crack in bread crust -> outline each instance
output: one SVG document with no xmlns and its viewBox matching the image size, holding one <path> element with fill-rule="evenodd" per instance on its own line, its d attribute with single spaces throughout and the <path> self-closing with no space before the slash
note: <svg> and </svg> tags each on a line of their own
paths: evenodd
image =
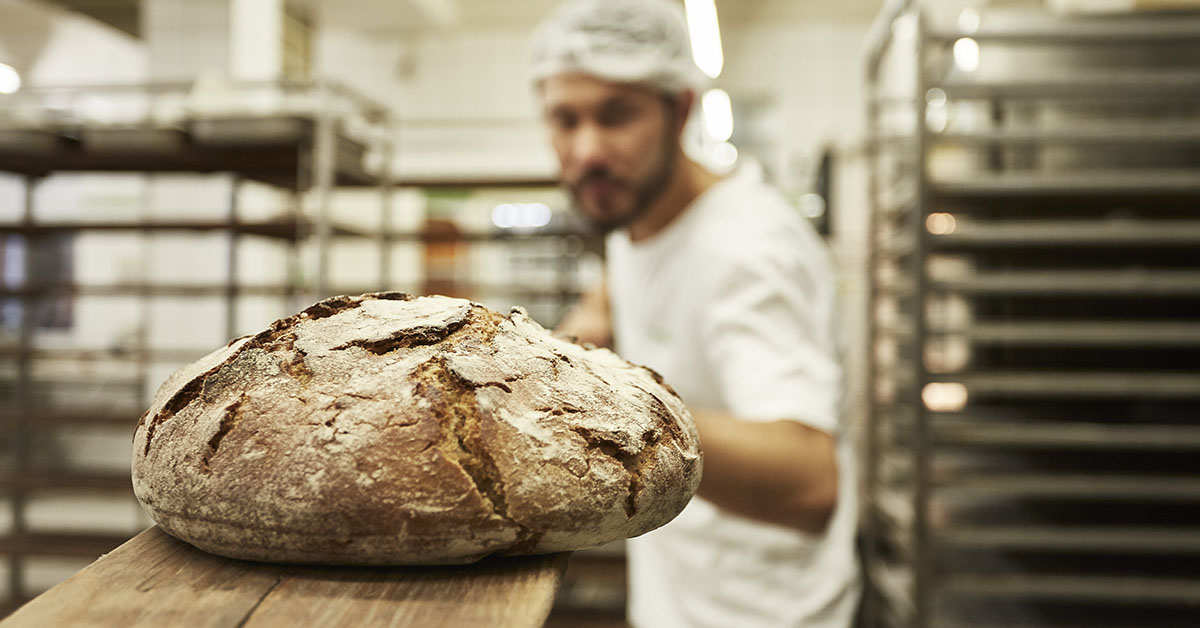
<svg viewBox="0 0 1200 628">
<path fill-rule="evenodd" d="M 296 350 L 294 328 L 300 321 L 326 318 L 347 310 L 360 307 L 363 301 L 370 298 L 396 300 L 412 300 L 410 295 L 398 293 L 374 293 L 357 297 L 339 296 L 326 299 L 316 303 L 295 315 L 275 321 L 269 328 L 251 337 L 217 365 L 190 380 L 179 388 L 151 418 L 148 411 L 139 422 L 139 426 L 144 423 L 147 429 L 144 453 L 149 453 L 158 427 L 201 396 L 205 391 L 206 384 L 211 377 L 250 349 L 261 349 L 269 351 L 284 350 Z M 297 350 L 297 355 L 281 366 L 284 372 L 304 382 L 312 376 L 304 361 L 303 352 Z"/>
<path fill-rule="evenodd" d="M 208 441 L 208 450 L 202 457 L 201 463 L 204 470 L 209 472 L 209 463 L 218 450 L 221 442 L 237 425 L 241 418 L 240 409 L 246 399 L 246 395 L 242 394 L 239 399 L 225 408 L 216 433 Z"/>
<path fill-rule="evenodd" d="M 481 433 L 483 416 L 476 398 L 476 386 L 455 375 L 441 358 L 436 357 L 418 367 L 412 376 L 417 382 L 414 391 L 417 396 L 429 400 L 441 431 L 441 441 L 431 445 L 439 448 L 443 455 L 458 466 L 470 480 L 493 514 L 512 524 L 518 531 L 517 544 L 526 543 L 534 536 L 533 532 L 513 518 L 509 511 L 505 483 Z"/>
<path fill-rule="evenodd" d="M 443 326 L 429 326 L 415 327 L 401 330 L 386 338 L 375 340 L 356 339 L 336 346 L 331 350 L 344 350 L 351 347 L 359 347 L 377 355 L 382 355 L 398 349 L 437 344 L 456 332 L 468 323 L 470 316 Z"/>
<path fill-rule="evenodd" d="M 626 517 L 633 517 L 637 511 L 637 499 L 644 485 L 643 473 L 654 458 L 660 440 L 652 431 L 643 433 L 641 445 L 635 453 L 628 450 L 610 436 L 582 426 L 570 426 L 571 431 L 577 434 L 585 440 L 589 449 L 598 451 L 622 464 L 628 476 L 628 491 L 624 506 Z"/>
</svg>

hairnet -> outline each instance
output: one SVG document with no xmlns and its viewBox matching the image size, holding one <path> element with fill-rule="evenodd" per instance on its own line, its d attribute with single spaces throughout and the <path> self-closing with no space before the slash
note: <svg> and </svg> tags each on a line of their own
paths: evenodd
<svg viewBox="0 0 1200 628">
<path fill-rule="evenodd" d="M 669 0 L 570 0 L 561 5 L 539 25 L 534 34 L 531 47 L 530 79 L 535 86 L 548 77 L 560 74 L 585 74 L 609 81 L 650 84 L 667 93 L 676 93 L 701 87 L 703 76 L 693 62 L 686 24 L 680 4 Z"/>
</svg>

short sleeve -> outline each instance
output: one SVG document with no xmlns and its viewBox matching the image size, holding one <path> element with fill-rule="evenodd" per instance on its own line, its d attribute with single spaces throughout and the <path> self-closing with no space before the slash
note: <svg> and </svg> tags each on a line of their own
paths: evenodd
<svg viewBox="0 0 1200 628">
<path fill-rule="evenodd" d="M 800 251 L 761 252 L 740 255 L 721 264 L 711 281 L 708 305 L 700 315 L 701 338 L 710 369 L 714 372 L 727 410 L 741 419 L 760 421 L 791 419 L 837 435 L 842 375 L 836 352 L 833 327 L 833 277 L 828 265 L 814 263 Z"/>
</svg>

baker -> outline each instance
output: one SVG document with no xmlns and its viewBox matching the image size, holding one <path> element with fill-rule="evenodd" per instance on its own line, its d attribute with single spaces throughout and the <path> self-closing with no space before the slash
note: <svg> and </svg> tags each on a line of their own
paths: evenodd
<svg viewBox="0 0 1200 628">
<path fill-rule="evenodd" d="M 815 231 L 784 198 L 746 167 L 722 178 L 688 156 L 683 149 L 683 130 L 700 88 L 679 3 L 668 0 L 572 0 L 561 5 L 536 29 L 531 46 L 531 77 L 561 169 L 560 178 L 581 214 L 607 232 L 605 281 L 583 297 L 558 330 L 599 346 L 612 344 L 621 356 L 659 371 L 677 390 L 697 420 L 706 466 L 697 497 L 673 523 L 629 542 L 629 620 L 638 628 L 844 627 L 851 624 L 860 590 L 854 542 L 856 520 L 854 467 L 850 441 L 840 417 L 842 377 L 835 345 L 835 287 L 830 258 Z"/>
</svg>

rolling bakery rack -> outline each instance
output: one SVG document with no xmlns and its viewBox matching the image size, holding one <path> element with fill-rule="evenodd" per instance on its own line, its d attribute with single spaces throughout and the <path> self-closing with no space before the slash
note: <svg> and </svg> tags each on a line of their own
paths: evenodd
<svg viewBox="0 0 1200 628">
<path fill-rule="evenodd" d="M 1195 625 L 1200 609 L 1200 295 L 1200 13 L 1067 16 L 994 10 L 941 19 L 916 2 L 887 3 L 872 35 L 868 83 L 871 144 L 871 408 L 867 437 L 864 522 L 869 585 L 864 608 L 866 626 L 919 627 L 1082 626 L 1110 628 Z"/>
</svg>

